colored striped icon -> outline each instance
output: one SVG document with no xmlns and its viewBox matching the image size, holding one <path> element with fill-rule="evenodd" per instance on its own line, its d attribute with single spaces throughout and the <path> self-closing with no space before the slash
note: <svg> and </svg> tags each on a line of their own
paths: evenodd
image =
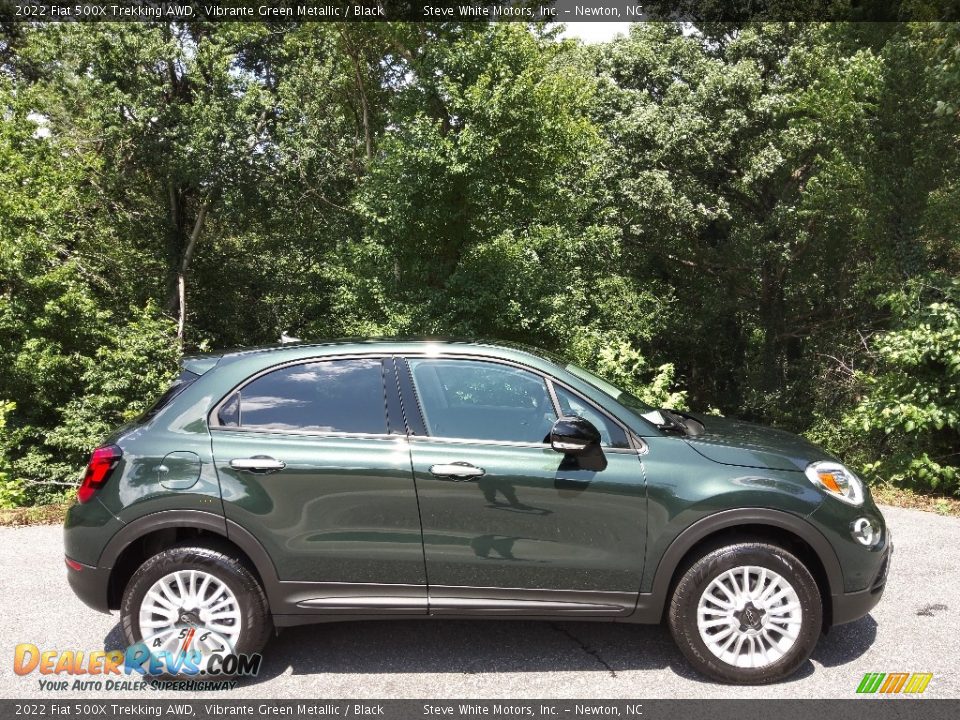
<svg viewBox="0 0 960 720">
<path fill-rule="evenodd" d="M 856 692 L 863 694 L 881 693 L 888 694 L 918 694 L 924 692 L 933 676 L 931 673 L 866 673 L 857 688 Z"/>
</svg>

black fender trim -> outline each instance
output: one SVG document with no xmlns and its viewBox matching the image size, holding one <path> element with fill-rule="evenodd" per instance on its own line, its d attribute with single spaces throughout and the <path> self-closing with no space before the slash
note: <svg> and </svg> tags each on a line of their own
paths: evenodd
<svg viewBox="0 0 960 720">
<path fill-rule="evenodd" d="M 248 531 L 238 524 L 218 514 L 197 510 L 165 510 L 143 516 L 131 521 L 122 527 L 105 546 L 98 561 L 98 567 L 109 570 L 113 568 L 121 554 L 134 542 L 148 534 L 166 528 L 186 527 L 202 529 L 225 538 L 239 547 L 251 560 L 264 585 L 264 589 L 272 606 L 279 598 L 280 585 L 274 563 L 259 541 Z"/>
<path fill-rule="evenodd" d="M 842 569 L 835 552 L 827 539 L 810 523 L 802 517 L 787 512 L 764 508 L 740 508 L 715 513 L 699 520 L 682 531 L 673 541 L 660 559 L 655 575 L 651 593 L 640 593 L 636 610 L 630 619 L 635 622 L 659 623 L 663 614 L 674 573 L 686 554 L 699 542 L 718 531 L 742 525 L 762 525 L 791 532 L 809 545 L 820 561 L 826 575 L 828 596 L 824 599 L 828 607 L 834 597 L 844 593 Z"/>
</svg>

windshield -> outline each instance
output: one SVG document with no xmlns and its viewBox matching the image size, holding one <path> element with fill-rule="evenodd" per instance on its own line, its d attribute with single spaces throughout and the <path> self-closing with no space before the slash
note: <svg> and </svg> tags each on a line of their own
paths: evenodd
<svg viewBox="0 0 960 720">
<path fill-rule="evenodd" d="M 641 416 L 656 409 L 638 398 L 578 366 L 571 364 L 566 364 L 565 369 L 598 389 L 623 405 Z"/>
<path fill-rule="evenodd" d="M 565 369 L 611 397 L 636 415 L 664 431 L 683 434 L 701 434 L 704 429 L 702 423 L 677 412 L 661 408 L 655 408 L 629 393 L 602 379 L 590 372 L 578 366 L 571 364 L 566 364 Z"/>
</svg>

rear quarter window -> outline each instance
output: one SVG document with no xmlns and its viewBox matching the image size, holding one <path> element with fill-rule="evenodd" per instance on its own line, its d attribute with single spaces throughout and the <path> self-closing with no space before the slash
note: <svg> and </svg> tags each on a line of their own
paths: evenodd
<svg viewBox="0 0 960 720">
<path fill-rule="evenodd" d="M 173 399 L 182 392 L 200 377 L 198 374 L 185 369 L 184 368 L 168 389 L 138 418 L 138 422 L 144 423 L 149 421 L 157 414 L 172 402 Z"/>
</svg>

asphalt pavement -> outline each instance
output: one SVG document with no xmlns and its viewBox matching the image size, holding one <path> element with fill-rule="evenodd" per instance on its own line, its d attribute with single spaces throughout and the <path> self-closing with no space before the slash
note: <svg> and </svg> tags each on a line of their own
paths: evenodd
<svg viewBox="0 0 960 720">
<path fill-rule="evenodd" d="M 692 673 L 664 627 L 574 622 L 418 620 L 335 623 L 287 629 L 267 645 L 261 674 L 229 691 L 208 693 L 205 697 L 240 698 L 478 698 L 851 698 L 865 672 L 933 672 L 925 697 L 960 699 L 960 519 L 887 506 L 882 509 L 894 533 L 896 548 L 885 597 L 871 615 L 853 624 L 837 627 L 821 639 L 810 661 L 790 680 L 767 687 L 733 687 L 714 683 Z M 67 586 L 59 526 L 0 528 L 0 698 L 197 698 L 196 693 L 41 691 L 37 672 L 21 677 L 13 673 L 13 653 L 17 643 L 31 642 L 43 650 L 123 648 L 116 615 L 97 614 L 78 601 Z"/>
</svg>

